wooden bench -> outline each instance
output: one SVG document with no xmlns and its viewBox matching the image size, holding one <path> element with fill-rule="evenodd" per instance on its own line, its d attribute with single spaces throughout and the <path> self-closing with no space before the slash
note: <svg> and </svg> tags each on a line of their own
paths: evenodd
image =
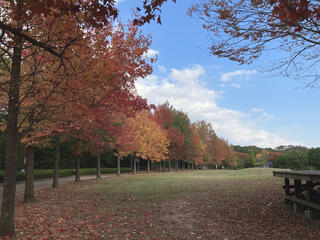
<svg viewBox="0 0 320 240">
<path fill-rule="evenodd" d="M 289 203 L 293 203 L 294 211 L 297 212 L 304 211 L 305 216 L 310 219 L 314 217 L 316 212 L 315 210 L 320 210 L 320 193 L 317 188 L 320 184 L 320 171 L 302 170 L 298 171 L 286 170 L 279 170 L 277 171 L 273 171 L 273 176 L 278 177 L 284 178 L 284 185 L 283 187 L 285 191 L 285 200 Z M 293 179 L 293 184 L 289 184 L 291 179 Z M 290 190 L 293 189 L 293 191 Z"/>
</svg>

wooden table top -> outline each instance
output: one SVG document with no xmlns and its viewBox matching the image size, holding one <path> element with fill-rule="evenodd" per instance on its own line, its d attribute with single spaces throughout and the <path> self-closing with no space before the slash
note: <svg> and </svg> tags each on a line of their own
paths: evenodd
<svg viewBox="0 0 320 240">
<path fill-rule="evenodd" d="M 285 178 L 290 178 L 299 180 L 316 181 L 320 181 L 320 171 L 314 170 L 275 170 L 277 171 L 273 171 L 273 176 Z"/>
</svg>

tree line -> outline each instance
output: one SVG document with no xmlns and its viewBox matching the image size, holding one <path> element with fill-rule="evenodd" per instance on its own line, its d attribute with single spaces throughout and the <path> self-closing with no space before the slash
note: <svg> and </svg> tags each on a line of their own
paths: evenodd
<svg viewBox="0 0 320 240">
<path fill-rule="evenodd" d="M 320 147 L 312 148 L 308 148 L 303 146 L 283 145 L 274 148 L 260 148 L 256 146 L 241 146 L 237 145 L 233 147 L 237 154 L 242 160 L 238 166 L 239 167 L 269 167 L 289 169 L 296 170 L 308 169 L 313 170 L 320 170 Z"/>
<path fill-rule="evenodd" d="M 0 222 L 0 236 L 14 233 L 14 220 L 16 173 L 18 154 L 18 141 L 24 144 L 26 160 L 27 181 L 31 180 L 33 161 L 33 146 L 40 144 L 45 144 L 49 136 L 54 136 L 57 142 L 71 137 L 93 142 L 90 151 L 98 153 L 105 141 L 102 137 L 118 130 L 114 126 L 122 114 L 129 115 L 146 107 L 146 101 L 137 95 L 134 90 L 134 83 L 137 78 L 149 75 L 152 70 L 150 63 L 155 59 L 148 59 L 146 53 L 150 44 L 150 39 L 139 32 L 139 26 L 154 20 L 161 24 L 161 6 L 168 0 L 150 1 L 142 1 L 138 3 L 131 21 L 125 25 L 115 20 L 118 16 L 117 0 L 97 1 L 30 1 L 20 0 L 14 1 L 0 0 L 0 111 L 5 117 L 1 119 L 1 129 L 6 133 L 5 154 L 5 171 Z M 79 157 L 83 144 L 76 143 L 73 150 Z M 57 152 L 61 151 L 57 143 Z"/>
</svg>

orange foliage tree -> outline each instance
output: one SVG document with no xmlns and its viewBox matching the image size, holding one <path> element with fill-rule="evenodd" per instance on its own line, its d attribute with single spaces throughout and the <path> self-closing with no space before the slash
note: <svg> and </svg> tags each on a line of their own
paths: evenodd
<svg viewBox="0 0 320 240">
<path fill-rule="evenodd" d="M 192 131 L 192 144 L 191 157 L 193 161 L 196 165 L 203 165 L 204 163 L 204 158 L 205 150 L 206 146 L 205 145 L 202 141 L 196 125 L 194 124 L 191 125 Z"/>
<path fill-rule="evenodd" d="M 122 155 L 134 154 L 134 175 L 136 172 L 136 157 L 139 157 L 148 161 L 148 171 L 150 171 L 150 165 L 149 161 L 162 162 L 160 161 L 167 158 L 169 144 L 167 140 L 166 132 L 154 121 L 152 116 L 146 109 L 136 114 L 135 118 L 128 118 L 123 125 L 123 129 L 122 136 L 118 138 L 117 144 Z"/>
<path fill-rule="evenodd" d="M 167 138 L 169 143 L 168 152 L 168 171 L 171 171 L 171 162 L 172 160 L 177 162 L 178 160 L 182 159 L 183 153 L 184 140 L 184 136 L 183 134 L 174 124 L 175 119 L 174 118 L 174 108 L 170 107 L 168 103 L 164 103 L 166 104 L 158 105 L 154 110 L 154 118 L 161 128 L 167 132 Z"/>
</svg>

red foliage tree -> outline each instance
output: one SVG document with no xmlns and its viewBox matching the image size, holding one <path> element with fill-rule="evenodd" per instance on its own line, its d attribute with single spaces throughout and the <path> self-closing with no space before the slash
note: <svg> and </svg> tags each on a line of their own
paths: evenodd
<svg viewBox="0 0 320 240">
<path fill-rule="evenodd" d="M 176 161 L 182 159 L 183 155 L 184 140 L 184 136 L 182 132 L 177 128 L 175 127 L 174 122 L 175 121 L 172 106 L 171 108 L 167 102 L 166 104 L 158 105 L 154 110 L 154 118 L 157 123 L 166 131 L 167 131 L 167 135 L 169 143 L 168 154 L 169 158 L 168 159 L 168 170 L 171 171 L 171 160 Z"/>
<path fill-rule="evenodd" d="M 1 54 L 1 60 L 10 73 L 10 79 L 7 84 L 8 88 L 7 127 L 6 125 L 7 134 L 5 172 L 5 178 L 2 203 L 0 223 L 0 235 L 3 236 L 14 232 L 14 216 L 15 186 L 17 154 L 18 116 L 20 104 L 21 69 L 22 55 L 24 49 L 31 46 L 35 46 L 60 60 L 59 66 L 66 67 L 69 62 L 68 55 L 73 56 L 77 55 L 77 50 L 74 46 L 86 36 L 86 32 L 97 29 L 101 30 L 104 26 L 108 26 L 112 17 L 117 17 L 116 1 L 112 0 L 106 1 L 29 1 L 17 0 L 19 1 L 12 1 L 0 0 L 0 29 L 1 31 L 0 40 L 3 47 Z M 155 18 L 165 0 L 148 3 L 147 0 L 143 2 L 144 11 L 138 16 L 135 22 L 138 24 L 142 24 Z M 65 30 L 59 32 L 53 27 L 56 23 Z M 42 25 L 38 27 L 39 19 L 42 19 Z M 66 71 L 66 77 L 71 72 Z"/>
</svg>

